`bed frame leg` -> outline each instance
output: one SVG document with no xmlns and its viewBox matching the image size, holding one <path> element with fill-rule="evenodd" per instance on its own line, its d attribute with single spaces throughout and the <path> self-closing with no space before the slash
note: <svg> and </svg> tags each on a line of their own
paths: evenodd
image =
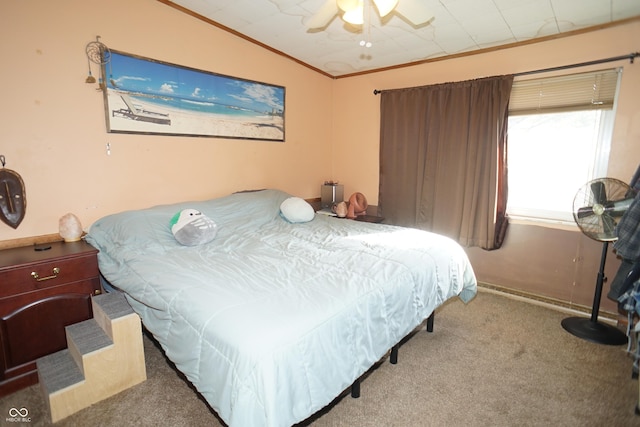
<svg viewBox="0 0 640 427">
<path fill-rule="evenodd" d="M 397 364 L 398 356 L 398 344 L 397 344 L 391 348 L 390 361 L 391 364 Z"/>
<path fill-rule="evenodd" d="M 430 316 L 429 316 L 427 320 L 427 324 L 426 328 L 427 332 L 433 332 L 433 328 L 434 322 L 435 312 L 432 312 Z"/>
<path fill-rule="evenodd" d="M 360 380 L 358 377 L 353 383 L 351 387 L 351 397 L 354 398 L 359 398 L 360 396 Z"/>
</svg>

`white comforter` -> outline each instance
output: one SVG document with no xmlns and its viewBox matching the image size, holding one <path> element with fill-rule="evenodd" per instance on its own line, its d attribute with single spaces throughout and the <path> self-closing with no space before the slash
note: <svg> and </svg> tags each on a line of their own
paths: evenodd
<svg viewBox="0 0 640 427">
<path fill-rule="evenodd" d="M 306 224 L 290 224 L 279 215 L 279 204 L 290 195 L 273 189 L 256 192 L 242 193 L 208 201 L 177 204 L 121 213 L 100 219 L 91 228 L 86 240 L 99 249 L 100 271 L 111 284 L 125 292 L 130 303 L 174 363 L 181 370 L 229 426 L 288 426 L 304 420 L 330 402 L 445 301 L 456 295 L 466 302 L 476 294 L 476 280 L 463 248 L 446 237 L 412 229 L 365 223 L 319 215 Z M 169 228 L 170 217 L 183 208 L 196 208 L 218 223 L 218 234 L 211 243 L 190 248 L 177 243 Z"/>
</svg>

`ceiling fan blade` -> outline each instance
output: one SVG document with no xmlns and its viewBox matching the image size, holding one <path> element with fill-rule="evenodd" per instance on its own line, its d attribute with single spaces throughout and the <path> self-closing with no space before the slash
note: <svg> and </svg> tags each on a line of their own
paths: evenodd
<svg viewBox="0 0 640 427">
<path fill-rule="evenodd" d="M 326 27 L 331 21 L 338 13 L 339 11 L 336 0 L 326 0 L 319 10 L 306 21 L 305 26 L 309 29 L 317 29 Z"/>
<path fill-rule="evenodd" d="M 600 181 L 595 181 L 590 184 L 594 202 L 598 204 L 603 204 L 607 202 L 607 198 L 605 186 L 604 182 Z"/>
<path fill-rule="evenodd" d="M 422 0 L 399 0 L 399 1 L 395 9 L 395 11 L 411 22 L 412 24 L 417 26 L 426 23 L 431 20 L 434 16 L 430 9 L 426 6 Z"/>
</svg>

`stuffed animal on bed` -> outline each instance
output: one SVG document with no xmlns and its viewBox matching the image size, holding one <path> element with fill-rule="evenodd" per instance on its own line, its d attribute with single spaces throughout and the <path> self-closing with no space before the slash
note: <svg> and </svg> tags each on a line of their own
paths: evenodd
<svg viewBox="0 0 640 427">
<path fill-rule="evenodd" d="M 178 242 L 183 245 L 188 246 L 194 246 L 207 243 L 213 240 L 217 233 L 217 226 L 215 222 L 199 211 L 195 209 L 184 209 L 174 215 L 170 222 L 171 231 Z"/>
</svg>

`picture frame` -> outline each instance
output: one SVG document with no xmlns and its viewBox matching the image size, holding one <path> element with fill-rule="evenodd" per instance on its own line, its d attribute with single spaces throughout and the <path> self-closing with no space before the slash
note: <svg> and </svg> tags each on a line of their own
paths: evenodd
<svg viewBox="0 0 640 427">
<path fill-rule="evenodd" d="M 110 49 L 108 58 L 103 61 L 102 73 L 107 133 L 148 134 L 257 140 L 280 142 L 285 142 L 285 87 L 211 72 L 174 64 Z"/>
</svg>

